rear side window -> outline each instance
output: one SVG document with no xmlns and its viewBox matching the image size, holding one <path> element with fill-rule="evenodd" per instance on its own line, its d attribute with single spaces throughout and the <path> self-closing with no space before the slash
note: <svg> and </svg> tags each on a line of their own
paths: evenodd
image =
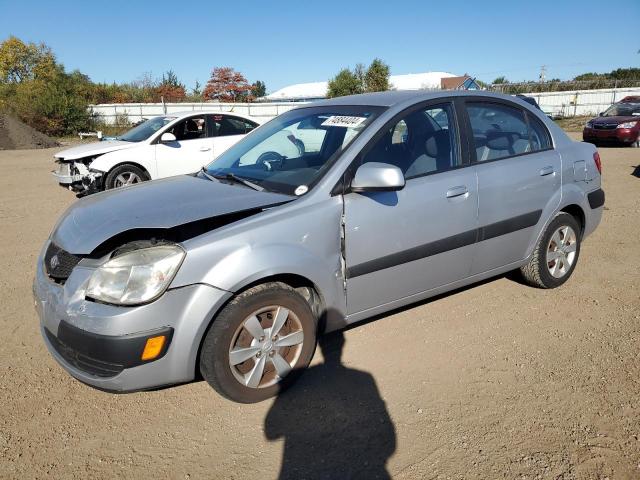
<svg viewBox="0 0 640 480">
<path fill-rule="evenodd" d="M 224 115 L 213 115 L 213 123 L 215 136 L 243 135 L 249 132 L 257 126 L 256 124 L 240 118 Z"/>
<path fill-rule="evenodd" d="M 546 150 L 552 147 L 550 137 L 548 131 L 544 125 L 536 118 L 532 114 L 527 114 L 527 118 L 529 122 L 531 137 L 531 147 L 532 151 Z"/>
<path fill-rule="evenodd" d="M 476 154 L 476 160 L 480 162 L 499 159 L 543 150 L 550 148 L 550 141 L 545 128 L 535 118 L 527 117 L 525 111 L 519 108 L 495 103 L 467 103 L 467 110 L 470 120 Z"/>
</svg>

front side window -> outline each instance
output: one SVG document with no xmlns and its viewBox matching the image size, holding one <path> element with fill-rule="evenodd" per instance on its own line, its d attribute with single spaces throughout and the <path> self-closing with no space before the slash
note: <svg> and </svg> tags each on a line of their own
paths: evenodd
<svg viewBox="0 0 640 480">
<path fill-rule="evenodd" d="M 179 122 L 171 128 L 168 132 L 173 133 L 178 141 L 185 141 L 205 138 L 207 137 L 205 116 L 200 117 L 191 117 Z"/>
<path fill-rule="evenodd" d="M 267 190 L 282 193 L 299 195 L 305 193 L 320 179 L 340 154 L 385 108 L 379 107 L 367 106 L 329 106 L 301 108 L 289 111 L 277 117 L 256 130 L 226 151 L 212 163 L 206 167 L 206 174 L 223 179 L 232 176 L 247 180 Z"/>
<path fill-rule="evenodd" d="M 139 142 L 147 139 L 163 127 L 174 120 L 177 117 L 165 116 L 158 116 L 150 119 L 138 125 L 120 136 L 116 137 L 116 139 L 130 142 Z"/>
<path fill-rule="evenodd" d="M 365 155 L 362 163 L 373 162 L 387 163 L 399 167 L 408 179 L 432 173 L 449 170 L 460 165 L 455 118 L 453 112 L 453 105 L 447 103 L 412 112 L 393 124 Z"/>
<path fill-rule="evenodd" d="M 530 115 L 528 119 L 525 111 L 519 108 L 495 103 L 467 103 L 467 110 L 471 125 L 477 162 L 489 161 L 542 150 L 550 148 L 550 139 L 544 126 Z"/>
</svg>

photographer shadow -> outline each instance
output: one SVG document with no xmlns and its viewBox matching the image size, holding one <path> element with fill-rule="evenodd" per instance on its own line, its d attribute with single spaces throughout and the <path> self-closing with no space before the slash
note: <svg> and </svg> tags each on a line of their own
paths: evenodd
<svg viewBox="0 0 640 480">
<path fill-rule="evenodd" d="M 395 429 L 373 378 L 369 373 L 346 367 L 340 362 L 345 340 L 343 334 L 339 333 L 322 336 L 319 343 L 325 362 L 309 368 L 293 387 L 280 394 L 276 399 L 265 419 L 265 436 L 270 440 L 284 438 L 284 450 L 279 479 L 387 479 L 391 477 L 386 468 L 386 462 L 396 449 L 396 436 Z"/>
</svg>

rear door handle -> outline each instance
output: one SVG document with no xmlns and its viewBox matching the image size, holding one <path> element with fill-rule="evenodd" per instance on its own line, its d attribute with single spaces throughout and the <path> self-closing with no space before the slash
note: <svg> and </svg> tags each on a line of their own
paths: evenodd
<svg viewBox="0 0 640 480">
<path fill-rule="evenodd" d="M 540 176 L 544 176 L 549 175 L 555 173 L 554 168 L 553 166 L 547 166 L 543 168 L 542 168 L 539 173 Z"/>
<path fill-rule="evenodd" d="M 447 198 L 451 198 L 458 197 L 464 195 L 468 193 L 468 189 L 467 186 L 458 186 L 454 187 L 451 187 L 451 188 L 447 190 L 446 195 Z"/>
<path fill-rule="evenodd" d="M 198 150 L 201 152 L 204 152 L 212 150 L 211 149 L 211 147 L 202 147 Z"/>
</svg>

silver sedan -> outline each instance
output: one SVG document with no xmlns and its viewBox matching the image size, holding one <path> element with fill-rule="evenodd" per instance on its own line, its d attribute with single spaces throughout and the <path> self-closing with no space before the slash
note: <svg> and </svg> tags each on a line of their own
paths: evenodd
<svg viewBox="0 0 640 480">
<path fill-rule="evenodd" d="M 191 381 L 200 373 L 221 394 L 237 402 L 256 402 L 275 395 L 295 379 L 311 361 L 318 335 L 402 306 L 512 270 L 519 270 L 526 281 L 538 288 L 556 288 L 568 280 L 577 264 L 581 243 L 600 223 L 604 203 L 598 153 L 592 145 L 574 142 L 541 112 L 517 98 L 482 92 L 389 92 L 332 99 L 292 110 L 256 129 L 198 173 L 136 185 L 78 200 L 61 218 L 39 255 L 33 290 L 45 344 L 57 361 L 76 379 L 105 390 L 131 391 Z"/>
</svg>

